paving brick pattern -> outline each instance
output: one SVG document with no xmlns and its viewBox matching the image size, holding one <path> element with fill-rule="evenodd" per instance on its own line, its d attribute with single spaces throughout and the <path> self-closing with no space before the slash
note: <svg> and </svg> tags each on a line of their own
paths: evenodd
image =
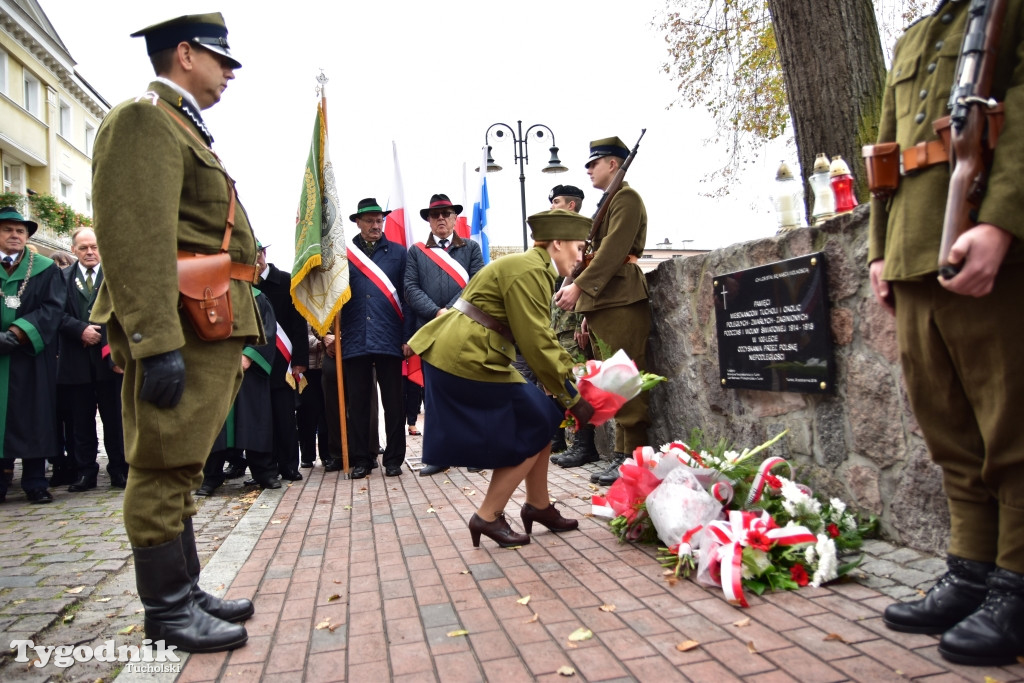
<svg viewBox="0 0 1024 683">
<path fill-rule="evenodd" d="M 203 577 L 223 582 L 229 597 L 250 597 L 257 613 L 248 623 L 249 643 L 235 652 L 186 657 L 180 675 L 120 675 L 124 681 L 500 681 L 567 680 L 559 671 L 572 670 L 574 680 L 611 681 L 945 681 L 1024 681 L 1024 665 L 974 669 L 948 664 L 936 653 L 936 637 L 894 633 L 880 622 L 885 605 L 925 590 L 944 569 L 942 560 L 876 540 L 865 544 L 866 560 L 853 580 L 825 587 L 751 597 L 749 610 L 730 606 L 718 591 L 687 581 L 667 584 L 651 548 L 619 544 L 602 521 L 589 517 L 589 468 L 550 471 L 550 494 L 582 522 L 579 531 L 556 535 L 538 526 L 531 545 L 502 550 L 485 538 L 473 549 L 466 524 L 483 495 L 489 476 L 457 470 L 425 479 L 414 475 L 347 480 L 318 466 L 301 482 L 262 494 L 255 502 L 233 481 L 204 502 L 196 522 L 201 558 L 210 560 Z M 102 487 L 82 495 L 57 491 L 53 506 L 29 506 L 14 495 L 0 509 L 0 531 L 8 542 L 0 559 L 0 643 L 25 636 L 47 644 L 141 641 L 141 617 L 127 543 L 120 520 L 120 493 Z M 0 681 L 111 680 L 118 667 L 95 662 L 59 669 L 52 664 L 41 669 L 10 661 L 0 661 Z M 516 528 L 523 491 L 518 491 L 506 511 Z M 242 559 L 233 566 L 223 558 L 229 545 L 243 546 Z M 568 636 L 581 627 L 594 633 L 591 639 L 571 643 Z M 676 646 L 691 639 L 700 645 L 683 653 Z M 421 440 L 408 439 L 413 454 Z M 131 635 L 117 632 L 134 625 Z"/>
</svg>

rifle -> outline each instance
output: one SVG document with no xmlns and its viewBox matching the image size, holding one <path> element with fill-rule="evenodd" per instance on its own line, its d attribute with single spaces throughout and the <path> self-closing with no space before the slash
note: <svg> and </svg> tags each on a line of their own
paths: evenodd
<svg viewBox="0 0 1024 683">
<path fill-rule="evenodd" d="M 977 212 L 986 190 L 991 153 L 998 139 L 998 116 L 1002 106 L 989 96 L 996 64 L 996 53 L 1006 8 L 1006 0 L 972 0 L 956 75 L 949 101 L 950 127 L 943 135 L 949 135 L 950 162 L 952 167 L 938 261 L 940 277 L 950 279 L 960 271 L 962 264 L 949 264 L 949 252 L 957 238 L 977 222 Z M 938 130 L 940 120 L 934 124 Z"/>
<path fill-rule="evenodd" d="M 640 142 L 646 132 L 646 128 L 643 128 L 635 146 L 619 168 L 605 192 L 605 197 L 594 219 L 591 231 L 586 241 L 583 257 L 566 280 L 570 283 L 580 276 L 594 258 L 593 241 L 606 217 L 613 197 L 621 188 L 625 174 L 637 153 Z"/>
</svg>

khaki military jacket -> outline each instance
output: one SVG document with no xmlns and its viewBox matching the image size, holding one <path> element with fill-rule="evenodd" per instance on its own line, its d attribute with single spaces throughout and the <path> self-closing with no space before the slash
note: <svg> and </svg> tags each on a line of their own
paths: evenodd
<svg viewBox="0 0 1024 683">
<path fill-rule="evenodd" d="M 896 44 L 892 66 L 884 91 L 878 142 L 898 142 L 902 151 L 922 142 L 938 139 L 931 122 L 948 114 L 947 104 L 955 75 L 970 3 L 966 0 L 953 0 L 941 3 L 934 13 L 911 26 Z M 991 96 L 1005 103 L 1005 122 L 992 165 L 988 189 L 979 211 L 979 220 L 1000 227 L 1016 237 L 1005 260 L 1009 262 L 1024 261 L 1024 169 L 1024 0 L 1008 0 Z M 936 272 L 950 173 L 948 164 L 938 164 L 913 175 L 901 177 L 899 189 L 887 203 L 872 199 L 869 241 L 869 261 L 885 258 L 884 278 L 888 280 L 911 280 Z"/>
<path fill-rule="evenodd" d="M 484 267 L 470 280 L 461 297 L 507 326 L 516 341 L 515 345 L 496 331 L 487 328 L 456 310 L 452 310 L 422 327 L 408 343 L 426 362 L 447 373 L 471 380 L 500 383 L 521 383 L 526 381 L 512 365 L 516 355 L 516 345 L 542 385 L 567 408 L 578 401 L 572 370 L 573 361 L 558 343 L 550 326 L 549 305 L 554 289 L 555 272 L 548 251 L 536 246 L 524 253 L 505 256 Z"/>
<path fill-rule="evenodd" d="M 95 322 L 120 324 L 128 339 L 132 358 L 139 359 L 181 348 L 185 343 L 183 327 L 190 324 L 178 311 L 177 250 L 216 254 L 223 239 L 229 203 L 229 176 L 216 155 L 155 102 L 157 96 L 199 135 L 189 118 L 178 110 L 179 94 L 164 84 L 152 82 L 146 95 L 120 104 L 107 115 L 97 132 L 93 162 L 93 198 L 95 230 L 103 258 L 104 277 L 90 319 Z M 233 279 L 230 288 L 234 317 L 234 337 L 244 337 L 248 343 L 262 343 L 263 338 L 251 284 Z M 255 239 L 244 208 L 238 202 L 229 249 L 232 261 L 254 265 L 256 257 Z"/>
<path fill-rule="evenodd" d="M 629 256 L 641 257 L 646 244 L 647 216 L 643 202 L 639 194 L 624 182 L 612 199 L 608 213 L 593 241 L 594 259 L 574 283 L 583 290 L 574 310 L 582 313 L 635 303 L 648 298 L 648 288 L 646 279 L 638 264 L 625 262 Z"/>
</svg>

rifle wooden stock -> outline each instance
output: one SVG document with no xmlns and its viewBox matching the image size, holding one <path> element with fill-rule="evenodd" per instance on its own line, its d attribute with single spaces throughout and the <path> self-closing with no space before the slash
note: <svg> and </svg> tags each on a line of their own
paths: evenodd
<svg viewBox="0 0 1024 683">
<path fill-rule="evenodd" d="M 949 264 L 949 253 L 957 238 L 977 223 L 977 212 L 986 190 L 990 160 L 989 150 L 994 146 L 996 132 L 988 129 L 987 111 L 996 107 L 995 101 L 989 99 L 995 69 L 998 44 L 1006 9 L 1006 0 L 972 0 L 969 17 L 957 69 L 957 79 L 952 88 L 949 106 L 951 114 L 950 143 L 951 173 L 938 260 L 940 276 L 946 280 L 956 276 L 963 264 Z M 990 137 L 986 145 L 986 134 Z"/>
<path fill-rule="evenodd" d="M 646 128 L 644 128 L 634 147 L 617 171 L 605 193 L 605 198 L 593 220 L 592 229 L 587 239 L 582 260 L 576 266 L 567 280 L 571 282 L 580 276 L 594 258 L 593 241 L 606 217 L 613 197 L 621 188 L 626 172 L 637 154 L 640 142 L 646 132 Z"/>
</svg>

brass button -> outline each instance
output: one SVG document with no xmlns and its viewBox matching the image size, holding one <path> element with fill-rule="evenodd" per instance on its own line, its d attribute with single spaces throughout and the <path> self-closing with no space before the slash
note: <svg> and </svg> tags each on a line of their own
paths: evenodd
<svg viewBox="0 0 1024 683">
<path fill-rule="evenodd" d="M 142 341 L 144 336 L 140 333 L 137 332 L 132 335 L 132 341 L 136 343 L 138 343 Z"/>
<path fill-rule="evenodd" d="M 915 118 L 915 122 L 919 124 L 922 123 L 925 119 L 925 112 L 921 112 L 917 114 Z"/>
</svg>

